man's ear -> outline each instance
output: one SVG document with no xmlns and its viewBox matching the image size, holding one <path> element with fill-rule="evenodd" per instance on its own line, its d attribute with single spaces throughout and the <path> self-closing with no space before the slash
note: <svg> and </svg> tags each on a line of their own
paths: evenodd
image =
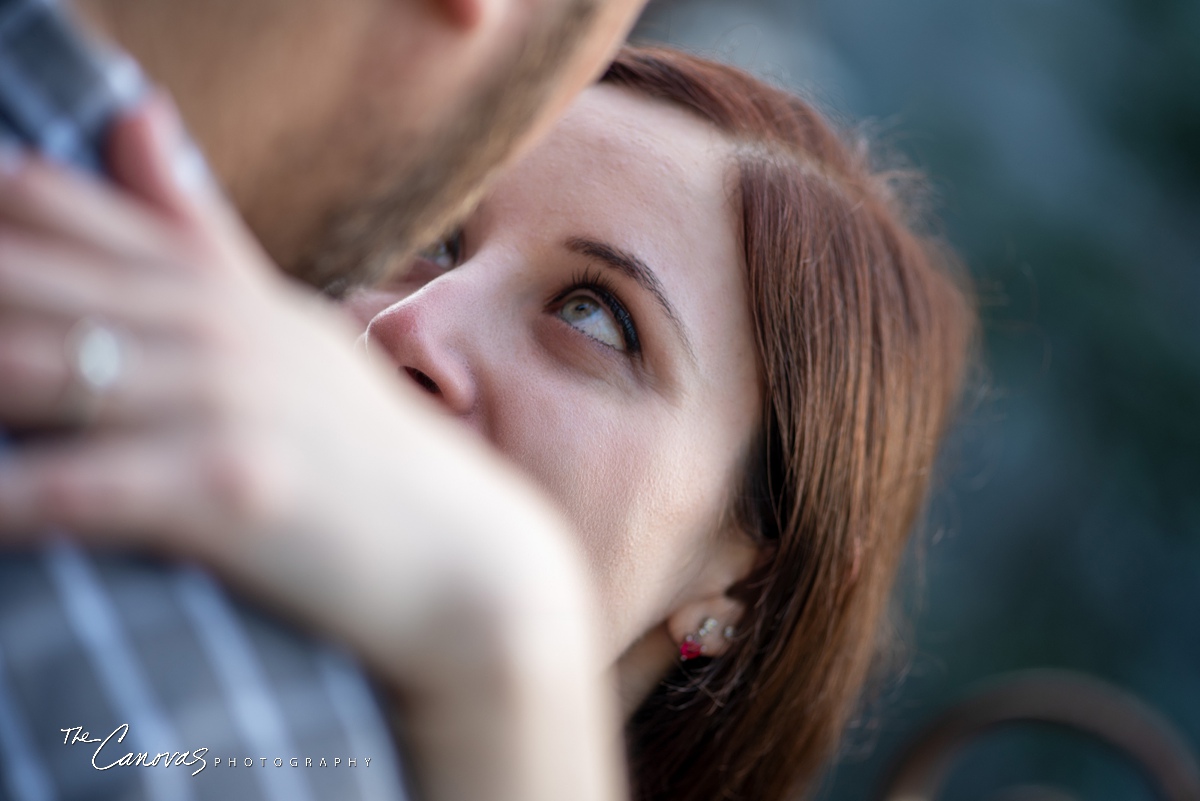
<svg viewBox="0 0 1200 801">
<path fill-rule="evenodd" d="M 718 656 L 724 653 L 736 636 L 745 611 L 744 603 L 730 596 L 731 589 L 747 576 L 759 558 L 760 548 L 742 531 L 731 531 L 721 535 L 721 541 L 699 579 L 691 599 L 678 606 L 666 620 L 670 636 L 679 650 L 680 658 L 685 660 L 699 656 Z"/>
<path fill-rule="evenodd" d="M 478 26 L 484 17 L 485 6 L 492 0 L 430 0 L 443 16 L 449 20 L 451 24 L 463 30 L 471 30 Z"/>
</svg>

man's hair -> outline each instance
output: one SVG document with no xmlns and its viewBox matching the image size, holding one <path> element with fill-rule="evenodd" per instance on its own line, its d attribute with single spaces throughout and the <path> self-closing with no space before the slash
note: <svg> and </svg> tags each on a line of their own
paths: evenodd
<svg viewBox="0 0 1200 801">
<path fill-rule="evenodd" d="M 413 251 L 449 229 L 477 200 L 492 172 L 509 157 L 517 140 L 528 130 L 551 91 L 554 77 L 596 19 L 600 0 L 569 0 L 558 13 L 532 23 L 526 35 L 517 44 L 507 68 L 496 70 L 487 83 L 450 114 L 451 123 L 429 144 L 411 151 L 398 142 L 394 158 L 408 160 L 407 169 L 398 172 L 377 164 L 377 175 L 403 174 L 407 176 L 335 215 L 325 223 L 322 244 L 294 272 L 335 296 L 356 285 L 372 285 L 402 267 Z"/>
</svg>

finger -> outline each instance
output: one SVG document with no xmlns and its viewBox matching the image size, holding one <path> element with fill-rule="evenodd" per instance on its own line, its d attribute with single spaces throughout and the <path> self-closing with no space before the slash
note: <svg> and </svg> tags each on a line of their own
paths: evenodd
<svg viewBox="0 0 1200 801">
<path fill-rule="evenodd" d="M 0 419 L 10 426 L 21 427 L 53 422 L 44 418 L 48 407 L 62 397 L 69 382 L 63 352 L 63 343 L 58 328 L 43 318 L 10 315 L 0 319 L 0 388 Z"/>
<path fill-rule="evenodd" d="M 88 315 L 118 317 L 133 325 L 160 324 L 175 314 L 184 297 L 194 296 L 194 287 L 178 285 L 188 279 L 173 273 L 167 275 L 129 259 L 118 260 L 107 256 L 84 252 L 77 247 L 0 225 L 0 315 L 14 310 L 61 317 L 72 320 Z"/>
<path fill-rule="evenodd" d="M 109 140 L 109 163 L 114 179 L 136 196 L 149 203 L 166 215 L 186 224 L 197 223 L 199 202 L 210 200 L 217 190 L 215 182 L 200 151 L 186 133 L 176 106 L 165 92 L 157 91 L 152 93 L 136 108 L 125 114 L 114 123 Z"/>
<path fill-rule="evenodd" d="M 10 538 L 53 527 L 65 527 L 84 539 L 99 543 L 153 546 L 155 538 L 149 533 L 171 529 L 184 508 L 190 483 L 183 462 L 168 443 L 151 439 L 89 438 L 27 448 L 0 459 L 0 531 Z"/>
<path fill-rule="evenodd" d="M 164 216 L 151 211 L 149 206 L 128 194 L 88 176 L 34 157 L 24 157 L 9 161 L 0 173 L 0 219 L 10 226 L 57 238 L 121 258 L 153 259 L 164 253 L 176 252 L 179 248 L 177 232 L 172 231 Z"/>
<path fill-rule="evenodd" d="M 199 237 L 211 248 L 213 257 L 204 262 L 214 268 L 245 263 L 245 252 L 260 253 L 257 241 L 246 231 L 239 216 L 222 194 L 200 151 L 185 131 L 176 106 L 165 92 L 155 92 L 140 106 L 114 124 L 110 139 L 110 164 L 115 178 L 131 192 L 149 203 Z"/>
<path fill-rule="evenodd" d="M 232 402 L 220 396 L 223 385 L 211 377 L 217 373 L 184 342 L 172 342 L 161 337 L 139 338 L 132 332 L 101 326 L 116 353 L 101 354 L 108 379 L 102 388 L 94 385 L 95 362 L 84 362 L 88 357 L 81 338 L 97 327 L 91 322 L 68 326 L 48 318 L 25 315 L 10 315 L 0 318 L 0 421 L 15 427 L 68 426 L 86 422 L 93 426 L 150 425 L 168 420 L 196 418 Z"/>
</svg>

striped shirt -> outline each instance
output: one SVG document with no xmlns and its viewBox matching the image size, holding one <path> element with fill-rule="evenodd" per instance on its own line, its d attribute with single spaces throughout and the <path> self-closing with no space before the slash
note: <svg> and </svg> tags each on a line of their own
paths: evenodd
<svg viewBox="0 0 1200 801">
<path fill-rule="evenodd" d="M 332 801 L 405 799 L 396 753 L 379 701 L 361 668 L 345 655 L 232 598 L 201 568 L 171 566 L 141 557 L 88 554 L 63 535 L 37 552 L 0 552 L 0 801 L 122 801 L 137 799 L 193 801 Z M 31 148 L 61 162 L 99 173 L 104 134 L 114 115 L 142 94 L 145 84 L 134 62 L 80 39 L 50 0 L 0 0 L 0 147 Z M 7 446 L 0 431 L 0 459 Z"/>
</svg>

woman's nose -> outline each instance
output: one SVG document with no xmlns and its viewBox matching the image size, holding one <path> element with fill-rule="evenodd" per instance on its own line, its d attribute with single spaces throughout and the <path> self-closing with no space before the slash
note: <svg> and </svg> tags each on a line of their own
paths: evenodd
<svg viewBox="0 0 1200 801">
<path fill-rule="evenodd" d="M 358 328 L 363 331 L 378 314 L 410 294 L 385 288 L 359 288 L 351 291 L 339 302 L 340 307 L 354 320 Z"/>
<path fill-rule="evenodd" d="M 384 349 L 403 374 L 443 404 L 451 414 L 461 417 L 469 417 L 475 409 L 477 401 L 477 385 L 464 345 L 464 337 L 456 320 L 448 316 L 439 304 L 438 291 L 419 293 L 388 307 L 374 316 L 366 330 L 366 340 Z"/>
</svg>

